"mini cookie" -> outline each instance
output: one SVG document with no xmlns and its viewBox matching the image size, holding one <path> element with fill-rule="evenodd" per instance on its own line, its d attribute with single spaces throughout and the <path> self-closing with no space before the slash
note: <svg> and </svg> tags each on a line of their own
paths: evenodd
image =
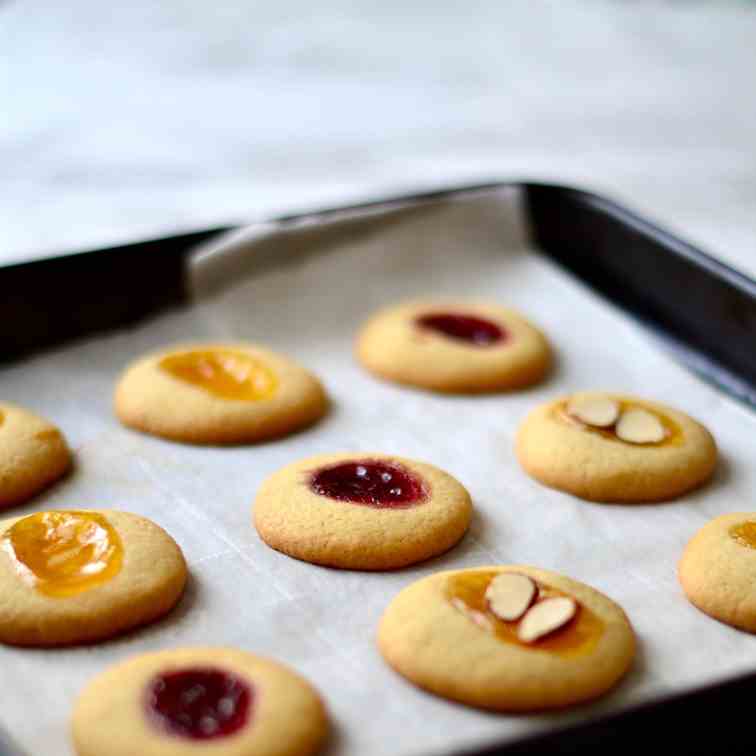
<svg viewBox="0 0 756 756">
<path fill-rule="evenodd" d="M 21 503 L 59 479 L 70 468 L 71 456 L 63 436 L 57 427 L 40 417 L 20 407 L 0 401 L 0 509 Z"/>
<path fill-rule="evenodd" d="M 296 558 L 317 564 L 350 569 L 378 570 L 399 568 L 445 552 L 461 539 L 470 523 L 472 507 L 468 492 L 455 478 L 428 464 L 385 454 L 343 453 L 312 457 L 287 466 L 271 476 L 262 484 L 254 504 L 254 523 L 262 539 L 271 547 Z"/>
<path fill-rule="evenodd" d="M 293 361 L 260 346 L 249 344 L 200 344 L 177 347 L 142 358 L 126 370 L 116 388 L 114 404 L 117 416 L 125 425 L 150 434 L 188 443 L 215 444 L 254 442 L 284 435 L 311 424 L 323 416 L 327 408 L 327 397 L 321 384 L 312 374 Z"/>
<path fill-rule="evenodd" d="M 528 415 L 518 431 L 516 449 L 519 462 L 527 473 L 545 485 L 565 491 L 587 500 L 610 502 L 649 502 L 671 499 L 704 483 L 712 474 L 716 464 L 717 450 L 711 434 L 700 424 L 685 414 L 661 404 L 626 395 L 595 392 L 583 392 L 560 398 L 538 407 Z"/>
<path fill-rule="evenodd" d="M 329 725 L 323 703 L 313 688 L 301 677 L 282 665 L 239 650 L 220 648 L 191 648 L 166 651 L 139 656 L 110 668 L 93 680 L 82 692 L 75 706 L 72 724 L 74 745 L 78 756 L 178 756 L 189 753 L 217 756 L 310 756 L 318 751 L 328 732 Z"/>
<path fill-rule="evenodd" d="M 126 512 L 94 511 L 48 511 L 0 522 L 0 642 L 25 646 L 50 646 L 99 640 L 152 621 L 168 612 L 180 599 L 187 577 L 187 569 L 181 550 L 165 531 L 150 520 Z"/>
<path fill-rule="evenodd" d="M 700 529 L 687 545 L 678 566 L 678 577 L 688 599 L 700 610 L 720 621 L 750 632 L 756 632 L 756 512 L 726 514 L 713 519 Z"/>
<path fill-rule="evenodd" d="M 396 596 L 383 615 L 378 632 L 378 646 L 386 661 L 409 681 L 437 695 L 477 707 L 505 711 L 525 711 L 564 707 L 598 697 L 614 686 L 629 669 L 635 654 L 635 635 L 622 609 L 607 597 L 584 584 L 549 571 L 523 566 L 493 566 L 437 573 L 412 584 Z"/>
<path fill-rule="evenodd" d="M 373 316 L 363 327 L 357 339 L 356 351 L 359 361 L 372 373 L 392 381 L 441 392 L 472 393 L 510 390 L 526 387 L 541 380 L 551 365 L 551 351 L 544 335 L 513 310 L 491 304 L 449 301 L 424 301 L 404 304 L 386 309 Z"/>
</svg>

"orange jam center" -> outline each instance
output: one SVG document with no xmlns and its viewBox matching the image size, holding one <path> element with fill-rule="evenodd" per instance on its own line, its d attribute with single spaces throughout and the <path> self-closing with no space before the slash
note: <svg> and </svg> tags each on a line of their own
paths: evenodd
<svg viewBox="0 0 756 756">
<path fill-rule="evenodd" d="M 2 546 L 13 560 L 19 575 L 43 594 L 53 597 L 66 597 L 78 594 L 105 583 L 117 574 L 122 566 L 123 550 L 119 535 L 101 514 L 79 511 L 54 511 L 39 513 L 23 518 L 14 524 L 2 537 Z"/>
<path fill-rule="evenodd" d="M 749 548 L 756 549 L 756 522 L 752 521 L 746 521 L 731 527 L 729 531 L 731 538 L 740 544 Z"/>
<path fill-rule="evenodd" d="M 228 349 L 215 349 L 213 350 L 199 350 L 169 355 L 160 360 L 159 366 L 174 377 L 187 382 L 223 399 L 250 401 L 257 401 L 269 398 L 276 392 L 278 382 L 273 372 L 260 361 L 242 352 Z"/>
<path fill-rule="evenodd" d="M 560 420 L 579 427 L 585 431 L 599 435 L 607 439 L 631 446 L 652 446 L 656 447 L 667 446 L 677 446 L 683 444 L 683 432 L 679 425 L 668 417 L 642 404 L 613 399 L 619 405 L 620 411 L 619 418 L 625 412 L 631 409 L 641 409 L 654 415 L 661 423 L 665 431 L 665 437 L 659 442 L 634 443 L 624 441 L 617 436 L 614 427 L 602 428 L 588 425 L 567 412 L 568 401 L 560 402 L 555 409 L 555 414 Z"/>
<path fill-rule="evenodd" d="M 518 627 L 521 620 L 512 622 L 501 620 L 489 609 L 485 594 L 488 584 L 501 572 L 480 570 L 453 575 L 447 579 L 446 595 L 454 607 L 466 615 L 481 629 L 494 635 L 501 641 L 524 648 L 545 651 L 564 657 L 571 657 L 589 654 L 594 650 L 604 630 L 604 623 L 598 616 L 578 602 L 578 612 L 574 619 L 560 629 L 532 643 L 526 643 L 519 640 L 517 636 Z M 539 589 L 538 600 L 568 595 L 553 587 L 537 583 Z"/>
<path fill-rule="evenodd" d="M 1 409 L 0 412 L 0 427 L 3 423 L 5 418 L 5 416 Z"/>
</svg>

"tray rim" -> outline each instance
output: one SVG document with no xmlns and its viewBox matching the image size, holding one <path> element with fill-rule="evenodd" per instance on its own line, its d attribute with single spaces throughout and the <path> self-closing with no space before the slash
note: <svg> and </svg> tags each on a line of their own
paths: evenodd
<svg viewBox="0 0 756 756">
<path fill-rule="evenodd" d="M 756 280 L 722 261 L 622 203 L 597 192 L 566 184 L 512 179 L 501 181 L 488 181 L 365 200 L 355 204 L 331 206 L 284 214 L 248 222 L 150 237 L 115 245 L 85 249 L 0 265 L 0 276 L 14 270 L 32 271 L 53 265 L 64 265 L 68 261 L 94 260 L 97 255 L 127 253 L 144 247 L 169 243 L 187 243 L 180 255 L 184 261 L 202 241 L 215 241 L 222 235 L 250 225 L 271 224 L 281 229 L 306 221 L 326 220 L 335 215 L 380 209 L 411 203 L 421 203 L 513 188 L 522 189 L 526 194 L 532 190 L 545 190 L 577 197 L 621 223 L 662 240 L 667 252 L 688 260 L 709 275 L 724 280 L 756 301 Z M 574 724 L 558 725 L 545 731 L 475 748 L 455 751 L 456 756 L 519 756 L 520 752 L 537 756 L 573 748 L 567 741 L 581 739 L 581 752 L 592 749 L 603 751 L 620 743 L 627 747 L 633 740 L 633 732 L 645 729 L 642 721 L 671 706 L 684 707 L 688 703 L 697 710 L 715 705 L 721 710 L 724 699 L 733 709 L 731 718 L 742 718 L 748 693 L 756 693 L 756 666 L 753 671 L 728 677 L 679 692 L 659 695 L 612 713 L 604 713 Z M 713 742 L 719 747 L 726 745 L 719 736 L 716 740 L 701 738 L 698 730 L 695 738 L 681 739 L 679 730 L 673 739 L 677 747 L 687 743 L 687 753 L 710 753 Z M 25 751 L 17 746 L 0 722 L 0 756 L 25 756 Z M 741 733 L 735 742 L 741 745 L 756 744 L 755 732 L 749 740 Z M 683 711 L 675 715 L 685 721 L 688 715 Z"/>
</svg>

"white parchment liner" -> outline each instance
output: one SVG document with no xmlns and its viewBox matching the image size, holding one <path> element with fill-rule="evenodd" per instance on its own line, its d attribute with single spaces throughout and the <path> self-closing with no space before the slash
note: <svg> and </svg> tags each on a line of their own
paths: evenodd
<svg viewBox="0 0 756 756">
<path fill-rule="evenodd" d="M 336 729 L 328 754 L 434 754 L 520 736 L 756 668 L 756 639 L 706 618 L 686 602 L 676 580 L 676 564 L 686 540 L 713 515 L 751 508 L 756 472 L 752 464 L 755 417 L 678 366 L 642 329 L 535 252 L 528 242 L 516 190 L 510 190 L 330 220 L 250 229 L 199 255 L 190 269 L 197 304 L 135 327 L 19 362 L 0 371 L 0 396 L 45 414 L 63 428 L 76 452 L 76 473 L 29 505 L 10 511 L 14 515 L 51 508 L 118 508 L 149 516 L 167 529 L 181 545 L 191 566 L 192 583 L 179 608 L 159 624 L 97 646 L 45 651 L 0 647 L 0 721 L 30 755 L 69 755 L 68 720 L 75 696 L 91 677 L 113 663 L 143 651 L 201 644 L 233 645 L 279 659 L 306 675 L 327 699 Z M 537 565 L 561 572 L 600 588 L 624 607 L 639 634 L 640 649 L 633 671 L 616 692 L 602 701 L 564 714 L 529 716 L 491 715 L 446 702 L 416 690 L 384 665 L 374 646 L 374 630 L 384 607 L 404 585 L 440 569 L 513 562 Z M 347 449 L 390 452 L 429 461 L 457 476 L 470 489 L 477 510 L 470 533 L 458 547 L 439 559 L 395 573 L 375 574 L 329 570 L 290 559 L 264 546 L 251 525 L 250 506 L 261 480 L 280 467 L 305 455 Z M 671 404 L 704 421 L 716 436 L 723 457 L 714 481 L 702 490 L 661 506 L 592 505 L 540 486 L 521 472 L 512 453 L 516 427 L 531 407 L 562 392 L 589 387 L 628 391 Z M 111 412 L 112 387 L 124 365 L 146 351 L 189 339 L 258 340 L 297 358 L 321 376 L 335 402 L 330 416 L 313 429 L 290 438 L 253 447 L 199 448 L 161 441 L 121 428 Z M 423 294 L 494 299 L 521 309 L 546 331 L 558 351 L 558 367 L 551 379 L 537 388 L 515 394 L 472 398 L 438 396 L 378 382 L 356 365 L 351 353 L 356 326 L 378 306 Z"/>
</svg>

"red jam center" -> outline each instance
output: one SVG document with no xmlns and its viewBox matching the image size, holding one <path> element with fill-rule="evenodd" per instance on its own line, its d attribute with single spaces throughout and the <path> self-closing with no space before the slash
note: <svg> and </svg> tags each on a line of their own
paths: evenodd
<svg viewBox="0 0 756 756">
<path fill-rule="evenodd" d="M 397 465 L 378 461 L 363 460 L 347 462 L 319 470 L 313 474 L 310 485 L 312 490 L 316 493 L 333 499 L 383 508 L 405 507 L 418 502 L 427 495 L 421 480 L 407 470 Z"/>
<path fill-rule="evenodd" d="M 190 739 L 203 740 L 228 736 L 239 730 L 247 722 L 253 695 L 249 685 L 230 673 L 212 668 L 196 668 L 171 672 L 157 676 L 150 682 L 147 693 L 147 709 L 154 721 L 168 733 Z"/>
<path fill-rule="evenodd" d="M 449 313 L 426 314 L 417 318 L 416 323 L 420 326 L 435 331 L 455 340 L 465 341 L 478 346 L 488 346 L 502 341 L 509 336 L 507 332 L 498 325 L 490 321 L 474 316 Z"/>
</svg>

